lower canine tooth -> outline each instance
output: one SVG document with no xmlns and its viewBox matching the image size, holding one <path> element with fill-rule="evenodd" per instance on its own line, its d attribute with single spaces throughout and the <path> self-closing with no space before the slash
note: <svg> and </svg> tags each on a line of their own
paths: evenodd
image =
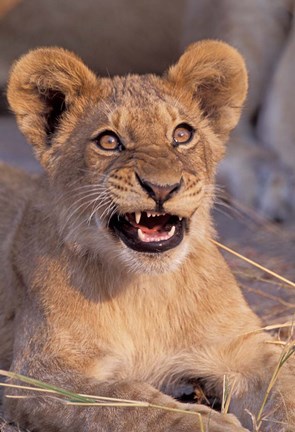
<svg viewBox="0 0 295 432">
<path fill-rule="evenodd" d="M 172 237 L 174 235 L 175 231 L 175 226 L 173 225 L 168 233 L 169 237 Z"/>
<path fill-rule="evenodd" d="M 138 229 L 138 236 L 141 241 L 145 241 L 145 236 L 141 229 Z"/>
</svg>

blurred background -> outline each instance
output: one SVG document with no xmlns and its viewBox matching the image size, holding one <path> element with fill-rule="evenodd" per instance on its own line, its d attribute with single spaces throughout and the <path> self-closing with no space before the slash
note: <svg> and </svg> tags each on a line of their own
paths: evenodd
<svg viewBox="0 0 295 432">
<path fill-rule="evenodd" d="M 5 96 L 5 88 L 10 68 L 15 59 L 35 47 L 56 45 L 75 51 L 98 75 L 111 76 L 116 74 L 153 72 L 161 74 L 174 62 L 189 43 L 205 38 L 216 38 L 227 41 L 240 50 L 245 57 L 249 73 L 250 85 L 248 98 L 241 121 L 229 140 L 227 155 L 219 170 L 218 180 L 224 192 L 218 192 L 217 209 L 216 223 L 222 240 L 270 266 L 292 278 L 294 274 L 295 155 L 295 34 L 293 17 L 295 5 L 295 0 L 72 0 L 0 0 L 0 159 L 31 171 L 37 171 L 41 169 L 34 159 L 30 147 L 18 131 L 13 118 L 9 113 Z M 250 272 L 235 262 L 236 268 L 247 296 L 260 314 L 271 316 L 273 320 L 295 312 L 295 294 L 282 285 L 270 284 L 261 273 Z M 259 301 L 263 297 L 263 308 Z"/>
</svg>

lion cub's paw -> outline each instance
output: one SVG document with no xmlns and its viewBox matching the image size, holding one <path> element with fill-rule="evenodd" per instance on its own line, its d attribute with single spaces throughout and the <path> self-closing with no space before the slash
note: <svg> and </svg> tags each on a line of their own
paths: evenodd
<svg viewBox="0 0 295 432">
<path fill-rule="evenodd" d="M 241 426 L 239 421 L 234 415 L 230 414 L 221 414 L 212 410 L 205 416 L 203 414 L 203 423 L 204 427 L 203 430 L 211 432 L 245 432 L 248 430 Z"/>
<path fill-rule="evenodd" d="M 181 432 L 205 431 L 212 432 L 245 432 L 248 430 L 241 426 L 240 422 L 234 415 L 230 414 L 222 414 L 211 409 L 205 406 L 197 405 L 197 413 L 201 415 L 197 416 L 187 415 L 182 415 L 182 419 L 179 418 L 174 420 L 172 426 L 166 426 L 169 428 L 164 431 Z M 185 407 L 188 411 L 192 412 L 192 411 L 196 412 L 196 405 L 191 404 L 187 404 Z"/>
</svg>

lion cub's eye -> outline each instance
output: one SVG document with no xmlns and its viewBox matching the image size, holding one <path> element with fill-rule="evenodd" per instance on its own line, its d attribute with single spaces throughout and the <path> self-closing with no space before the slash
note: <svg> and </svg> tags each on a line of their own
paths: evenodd
<svg viewBox="0 0 295 432">
<path fill-rule="evenodd" d="M 114 132 L 110 131 L 105 131 L 101 133 L 93 140 L 95 142 L 97 146 L 106 151 L 122 151 L 124 147 L 119 138 Z"/>
<path fill-rule="evenodd" d="M 185 144 L 189 143 L 193 137 L 194 131 L 193 127 L 188 124 L 184 123 L 182 123 L 175 128 L 173 134 L 174 145 Z"/>
</svg>

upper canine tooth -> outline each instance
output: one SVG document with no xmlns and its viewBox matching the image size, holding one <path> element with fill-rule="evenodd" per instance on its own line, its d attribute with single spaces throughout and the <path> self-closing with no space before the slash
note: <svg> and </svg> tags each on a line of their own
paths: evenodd
<svg viewBox="0 0 295 432">
<path fill-rule="evenodd" d="M 141 212 L 135 212 L 135 220 L 138 225 L 140 222 L 141 216 Z"/>
<path fill-rule="evenodd" d="M 181 217 L 179 217 L 180 222 L 183 218 Z"/>
<path fill-rule="evenodd" d="M 146 212 L 148 218 L 152 216 L 151 212 Z"/>
</svg>

